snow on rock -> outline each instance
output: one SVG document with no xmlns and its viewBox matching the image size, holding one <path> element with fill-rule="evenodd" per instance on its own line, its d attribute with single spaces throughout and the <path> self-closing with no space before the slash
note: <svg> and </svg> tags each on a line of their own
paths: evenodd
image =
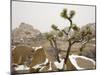
<svg viewBox="0 0 100 75">
<path fill-rule="evenodd" d="M 13 51 L 16 47 L 17 46 L 11 46 L 11 48 Z"/>
<path fill-rule="evenodd" d="M 48 59 L 46 58 L 45 62 L 42 64 L 47 64 L 48 63 Z"/>
<path fill-rule="evenodd" d="M 78 70 L 87 69 L 91 69 L 95 68 L 95 61 L 91 59 L 84 56 L 72 55 L 70 55 L 69 58 L 71 62 L 76 68 Z"/>
<path fill-rule="evenodd" d="M 44 62 L 40 64 L 38 64 L 32 67 L 33 68 L 35 69 L 43 67 L 41 66 L 44 65 L 48 63 L 48 59 L 46 58 L 45 62 Z"/>
<path fill-rule="evenodd" d="M 41 46 L 37 47 L 31 47 L 36 51 L 39 49 L 44 48 Z"/>
</svg>

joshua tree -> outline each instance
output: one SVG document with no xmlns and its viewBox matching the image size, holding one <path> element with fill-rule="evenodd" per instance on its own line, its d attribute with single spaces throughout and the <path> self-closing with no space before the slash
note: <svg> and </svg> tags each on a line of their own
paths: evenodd
<svg viewBox="0 0 100 75">
<path fill-rule="evenodd" d="M 58 62 L 60 62 L 59 55 L 59 50 L 57 46 L 56 37 L 56 36 L 50 33 L 46 33 L 46 37 L 48 41 L 49 39 L 50 45 L 51 45 L 53 50 L 55 50 L 55 55 Z"/>
<path fill-rule="evenodd" d="M 74 9 L 73 11 L 72 9 L 68 15 L 67 9 L 63 9 L 63 11 L 62 11 L 60 16 L 66 20 L 68 20 L 70 24 L 68 31 L 67 31 L 64 29 L 60 30 L 62 29 L 60 29 L 55 25 L 54 24 L 51 26 L 53 30 L 55 30 L 58 34 L 59 37 L 63 37 L 61 36 L 66 35 L 67 41 L 65 41 L 69 43 L 67 44 L 69 44 L 67 49 L 65 50 L 67 50 L 66 54 L 66 58 L 64 60 L 64 64 L 66 64 L 68 59 L 69 54 L 72 46 L 73 45 L 76 43 L 82 43 L 82 45 L 80 49 L 81 53 L 83 50 L 83 49 L 87 43 L 91 40 L 92 36 L 92 32 L 90 28 L 88 27 L 87 26 L 85 30 L 81 30 L 77 25 L 73 23 L 72 18 L 74 17 L 75 13 Z M 50 36 L 52 38 L 48 40 L 50 41 L 50 42 L 53 47 L 52 41 L 53 42 L 54 42 L 55 47 L 57 47 L 56 40 L 53 39 L 56 39 L 52 36 L 54 35 Z M 73 35 L 70 35 L 70 33 L 72 30 Z"/>
</svg>

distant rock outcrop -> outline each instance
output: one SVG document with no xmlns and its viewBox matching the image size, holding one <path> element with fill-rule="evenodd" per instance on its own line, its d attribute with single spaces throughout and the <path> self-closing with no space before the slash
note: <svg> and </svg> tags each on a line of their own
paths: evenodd
<svg viewBox="0 0 100 75">
<path fill-rule="evenodd" d="M 24 43 L 38 38 L 41 37 L 41 32 L 39 30 L 35 29 L 30 25 L 25 23 L 21 23 L 17 29 L 16 27 L 13 31 L 12 29 L 12 39 L 13 43 Z"/>
</svg>

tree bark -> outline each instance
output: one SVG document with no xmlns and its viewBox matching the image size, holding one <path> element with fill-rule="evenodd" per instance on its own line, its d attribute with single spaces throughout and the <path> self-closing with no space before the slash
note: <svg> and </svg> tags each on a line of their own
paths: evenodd
<svg viewBox="0 0 100 75">
<path fill-rule="evenodd" d="M 72 44 L 71 46 L 71 41 L 69 41 L 69 45 L 67 50 L 66 57 L 64 61 L 64 64 L 66 64 L 68 59 L 71 48 Z"/>
</svg>

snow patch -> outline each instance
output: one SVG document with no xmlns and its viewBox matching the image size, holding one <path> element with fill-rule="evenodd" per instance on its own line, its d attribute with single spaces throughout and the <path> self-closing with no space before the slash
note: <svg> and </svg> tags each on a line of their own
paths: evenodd
<svg viewBox="0 0 100 75">
<path fill-rule="evenodd" d="M 54 61 L 54 63 L 58 69 L 62 69 L 63 68 L 64 60 L 65 59 L 60 59 L 61 62 L 60 63 L 56 61 L 55 63 Z"/>
<path fill-rule="evenodd" d="M 29 67 L 28 67 L 24 65 L 18 65 L 18 67 L 15 67 L 15 70 L 29 70 Z"/>
<path fill-rule="evenodd" d="M 37 47 L 31 47 L 36 51 L 39 49 L 44 48 L 41 46 Z"/>
<path fill-rule="evenodd" d="M 48 59 L 46 58 L 45 62 L 41 63 L 42 64 L 38 64 L 32 67 L 36 69 L 38 68 L 41 68 L 43 64 L 44 65 L 48 63 Z"/>
<path fill-rule="evenodd" d="M 50 66 L 48 70 L 51 71 L 52 70 L 51 63 L 50 61 Z"/>
<path fill-rule="evenodd" d="M 77 58 L 79 58 L 83 59 L 87 61 L 91 61 L 95 66 L 95 61 L 91 59 L 84 56 L 72 55 L 70 55 L 69 58 L 72 64 L 78 69 L 85 69 L 83 68 L 78 66 L 78 65 L 76 61 Z"/>
<path fill-rule="evenodd" d="M 77 69 L 81 69 L 79 70 L 84 69 L 84 68 L 79 67 L 76 61 L 76 57 L 74 55 L 70 55 L 72 56 L 69 56 L 69 58 L 71 62 L 76 68 Z"/>
</svg>

